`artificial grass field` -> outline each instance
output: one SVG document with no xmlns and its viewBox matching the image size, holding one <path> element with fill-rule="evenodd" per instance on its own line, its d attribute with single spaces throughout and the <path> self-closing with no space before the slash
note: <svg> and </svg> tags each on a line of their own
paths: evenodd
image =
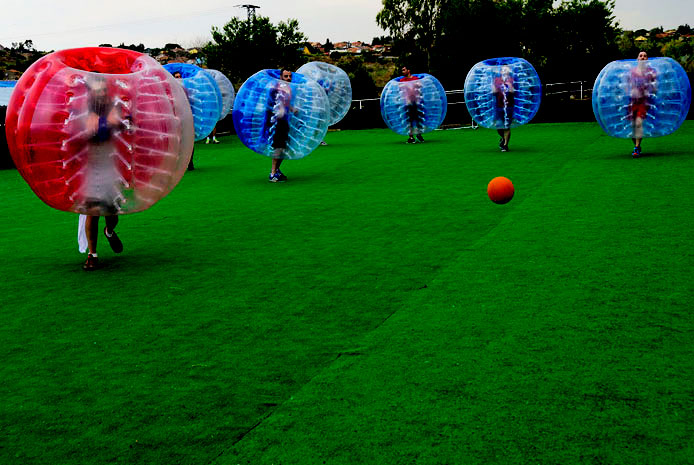
<svg viewBox="0 0 694 465">
<path fill-rule="evenodd" d="M 76 243 L 77 215 L 56 211 L 42 204 L 15 171 L 0 171 L 2 220 L 0 305 L 0 463 L 5 464 L 557 464 L 685 464 L 694 461 L 694 150 L 694 123 L 688 120 L 673 136 L 644 140 L 644 159 L 631 160 L 630 141 L 610 138 L 594 123 L 528 125 L 514 130 L 508 154 L 499 152 L 495 130 L 452 130 L 430 133 L 425 144 L 407 145 L 404 138 L 384 129 L 328 133 L 327 142 L 307 158 L 282 164 L 289 183 L 267 183 L 270 160 L 246 150 L 235 136 L 223 137 L 220 145 L 196 144 L 195 171 L 187 173 L 171 194 L 146 212 L 122 217 L 117 230 L 125 245 L 125 253 L 115 256 L 102 236 L 98 251 L 105 268 L 86 274 Z M 517 193 L 508 205 L 494 205 L 486 196 L 486 184 L 496 175 L 511 178 Z"/>
</svg>

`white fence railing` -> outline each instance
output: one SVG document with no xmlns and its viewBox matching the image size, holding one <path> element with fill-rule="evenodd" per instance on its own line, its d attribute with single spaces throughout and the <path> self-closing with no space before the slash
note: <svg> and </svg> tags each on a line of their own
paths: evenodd
<svg viewBox="0 0 694 465">
<path fill-rule="evenodd" d="M 582 100 L 591 98 L 592 94 L 592 81 L 569 81 L 571 82 L 549 83 L 543 85 L 543 97 L 564 95 L 570 98 Z M 352 101 L 352 108 L 363 109 L 364 102 L 380 101 L 380 98 L 371 98 L 367 99 L 356 99 Z M 448 90 L 446 93 L 447 97 L 452 96 L 463 98 L 464 93 L 464 89 Z M 449 101 L 448 105 L 464 104 L 464 100 L 459 101 Z"/>
<path fill-rule="evenodd" d="M 582 100 L 591 98 L 592 90 L 592 83 L 588 81 L 573 81 L 569 82 L 544 84 L 543 97 L 558 95 L 565 95 Z M 459 97 L 461 100 L 457 98 L 449 99 L 449 106 L 452 105 L 464 104 L 463 97 L 464 93 L 464 89 L 450 90 L 445 92 L 448 97 Z M 13 88 L 0 86 L 0 105 L 6 105 L 12 92 Z M 352 108 L 358 107 L 360 110 L 363 109 L 364 102 L 379 101 L 379 98 L 371 98 L 367 99 L 356 99 L 352 101 Z"/>
</svg>

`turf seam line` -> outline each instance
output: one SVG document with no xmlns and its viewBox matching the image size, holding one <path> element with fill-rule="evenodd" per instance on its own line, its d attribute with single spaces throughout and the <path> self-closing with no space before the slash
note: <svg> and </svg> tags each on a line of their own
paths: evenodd
<svg viewBox="0 0 694 465">
<path fill-rule="evenodd" d="M 566 172 L 577 162 L 584 159 L 577 157 L 565 162 L 561 169 L 557 170 L 554 175 L 548 178 L 539 186 L 535 189 L 535 193 L 525 198 L 521 201 L 519 206 L 509 213 L 492 228 L 471 245 L 463 250 L 456 258 L 456 262 L 460 260 L 461 256 L 469 251 L 473 251 L 478 249 L 489 241 L 500 227 L 507 225 L 510 221 L 521 213 L 523 204 L 528 200 L 532 198 L 539 193 L 544 191 L 544 187 L 553 183 L 555 179 L 566 176 Z M 596 138 L 591 143 L 584 145 L 579 154 L 585 154 L 591 146 L 598 144 L 600 138 Z"/>
<path fill-rule="evenodd" d="M 251 433 L 260 426 L 273 415 L 280 408 L 287 402 L 292 400 L 296 394 L 300 392 L 307 386 L 311 385 L 316 377 L 320 376 L 340 359 L 344 356 L 359 356 L 364 354 L 364 351 L 359 351 L 350 350 L 337 353 L 334 359 L 327 363 L 310 378 L 304 383 L 291 395 L 281 402 L 276 405 L 270 410 L 257 422 L 250 428 L 233 441 L 231 447 L 221 451 L 214 458 L 207 463 L 212 464 L 217 463 L 220 458 L 232 448 L 243 440 L 247 435 Z M 377 330 L 387 322 L 402 306 L 392 312 L 373 328 L 363 335 L 361 339 L 365 338 L 370 334 Z"/>
<path fill-rule="evenodd" d="M 271 416 L 280 405 L 284 404 L 286 400 L 281 403 L 277 405 L 257 422 L 253 426 L 247 430 L 234 441 L 232 443 L 231 447 L 235 446 L 235 445 L 243 440 L 245 436 L 249 434 L 259 426 L 267 419 Z M 226 453 L 231 449 L 229 448 L 225 448 L 209 461 L 208 460 L 208 465 L 214 464 Z M 291 399 L 291 396 L 288 398 Z"/>
<path fill-rule="evenodd" d="M 388 315 L 370 330 L 362 335 L 360 339 L 362 344 L 356 344 L 360 347 L 365 347 L 366 350 L 358 352 L 351 351 L 343 352 L 338 352 L 335 358 L 329 362 L 314 375 L 299 387 L 293 394 L 277 405 L 260 420 L 240 436 L 237 440 L 232 443 L 232 447 L 239 443 L 248 435 L 273 415 L 279 409 L 305 388 L 313 383 L 314 379 L 322 375 L 325 371 L 329 369 L 344 355 L 361 355 L 369 349 L 363 344 L 369 340 L 373 333 L 377 331 L 401 309 L 408 306 L 407 303 L 419 298 L 418 293 L 414 292 L 411 297 L 406 300 L 395 310 Z M 440 268 L 428 279 L 426 284 L 416 290 L 427 289 L 429 285 L 438 281 L 438 277 L 455 263 L 459 262 L 463 256 L 478 249 L 488 241 L 497 229 L 511 221 L 509 218 L 516 216 L 521 209 L 516 208 L 502 219 L 492 228 L 470 246 L 461 250 L 455 260 L 448 262 L 452 265 Z M 545 186 L 558 176 L 562 175 L 575 160 L 568 160 L 556 174 L 544 182 L 541 186 Z M 216 462 L 226 451 L 222 451 L 211 463 Z M 533 198 L 530 196 L 521 201 L 521 206 L 529 198 Z M 596 143 L 595 141 L 591 144 L 586 145 L 583 151 L 584 153 L 586 148 Z"/>
</svg>

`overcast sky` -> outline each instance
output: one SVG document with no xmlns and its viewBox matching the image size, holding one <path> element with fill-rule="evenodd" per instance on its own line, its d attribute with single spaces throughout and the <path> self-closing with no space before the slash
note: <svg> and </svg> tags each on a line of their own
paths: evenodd
<svg viewBox="0 0 694 465">
<path fill-rule="evenodd" d="M 178 0 L 121 0 L 102 3 L 82 0 L 2 0 L 0 7 L 0 44 L 8 46 L 12 43 L 31 39 L 38 50 L 49 50 L 98 45 L 102 43 L 141 43 L 149 47 L 161 47 L 166 43 L 178 43 L 187 47 L 197 45 L 209 39 L 212 24 L 221 27 L 233 16 L 246 18 L 246 10 L 233 5 L 249 3 L 260 6 L 256 13 L 269 17 L 273 23 L 290 18 L 298 19 L 301 30 L 313 41 L 324 42 L 328 37 L 333 42 L 348 40 L 370 42 L 373 37 L 387 34 L 375 23 L 375 17 L 382 6 L 381 0 L 257 0 L 248 1 L 196 0 L 183 2 Z M 615 15 L 622 28 L 629 29 L 650 28 L 662 26 L 668 29 L 685 23 L 694 26 L 694 0 L 616 0 Z"/>
</svg>

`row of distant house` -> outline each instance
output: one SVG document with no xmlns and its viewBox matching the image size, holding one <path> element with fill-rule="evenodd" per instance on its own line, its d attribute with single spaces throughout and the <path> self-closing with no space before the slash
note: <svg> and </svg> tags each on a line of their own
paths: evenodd
<svg viewBox="0 0 694 465">
<path fill-rule="evenodd" d="M 335 52 L 343 54 L 354 54 L 371 53 L 375 55 L 385 55 L 389 53 L 391 49 L 391 45 L 372 45 L 359 41 L 354 42 L 338 42 L 333 45 L 332 49 L 325 50 L 324 44 L 317 42 L 309 42 L 304 45 L 304 54 L 311 54 L 315 52 L 329 54 Z M 153 58 L 163 64 L 174 62 L 182 62 L 194 64 L 200 64 L 200 51 L 196 48 L 187 49 L 181 48 L 175 48 L 162 51 Z M 145 52 L 151 54 L 151 50 L 145 50 Z"/>
<path fill-rule="evenodd" d="M 686 39 L 690 39 L 694 38 L 694 34 L 682 34 L 684 35 L 677 34 L 677 30 L 672 29 L 670 30 L 664 31 L 661 33 L 655 33 L 654 37 L 661 40 L 663 39 L 674 38 L 678 37 Z M 648 34 L 646 35 L 641 35 L 633 39 L 636 42 L 645 42 L 649 40 Z"/>
<path fill-rule="evenodd" d="M 371 53 L 377 55 L 381 55 L 390 52 L 391 46 L 389 45 L 372 45 L 359 41 L 353 42 L 338 42 L 334 44 L 332 50 L 325 50 L 325 45 L 318 42 L 310 42 L 311 47 L 322 53 L 331 53 L 333 52 L 354 54 Z"/>
<path fill-rule="evenodd" d="M 304 49 L 304 54 L 321 53 L 329 54 L 335 52 L 342 54 L 353 54 L 357 55 L 365 53 L 371 53 L 378 56 L 387 55 L 391 49 L 391 45 L 372 45 L 359 41 L 353 42 L 338 42 L 333 45 L 332 49 L 325 50 L 324 44 L 317 42 L 310 42 L 305 44 Z M 202 63 L 200 50 L 196 48 L 187 49 L 180 47 L 176 47 L 163 50 L 164 51 L 147 49 L 144 52 L 154 57 L 159 63 L 164 64 L 174 62 L 188 63 L 199 65 Z M 14 69 L 9 69 L 5 71 L 5 79 L 12 80 L 18 80 L 22 73 Z M 0 51 L 5 49 L 0 45 Z"/>
<path fill-rule="evenodd" d="M 154 56 L 151 51 L 145 50 L 145 52 L 153 56 L 159 63 L 164 64 L 175 62 L 195 64 L 197 65 L 201 64 L 200 53 L 197 48 L 186 49 L 179 47 L 162 51 L 158 55 Z"/>
<path fill-rule="evenodd" d="M 304 45 L 304 54 L 311 54 L 315 52 L 329 54 L 335 52 L 343 54 L 353 54 L 358 55 L 364 53 L 371 53 L 379 56 L 388 54 L 391 49 L 391 45 L 372 45 L 359 41 L 354 42 L 338 42 L 333 45 L 332 49 L 325 50 L 324 44 L 317 42 L 309 42 Z M 181 48 L 175 48 L 162 51 L 153 58 L 163 64 L 174 62 L 181 62 L 195 64 L 200 64 L 200 51 L 196 48 L 187 49 Z M 151 50 L 145 50 L 145 52 L 151 54 Z"/>
</svg>

